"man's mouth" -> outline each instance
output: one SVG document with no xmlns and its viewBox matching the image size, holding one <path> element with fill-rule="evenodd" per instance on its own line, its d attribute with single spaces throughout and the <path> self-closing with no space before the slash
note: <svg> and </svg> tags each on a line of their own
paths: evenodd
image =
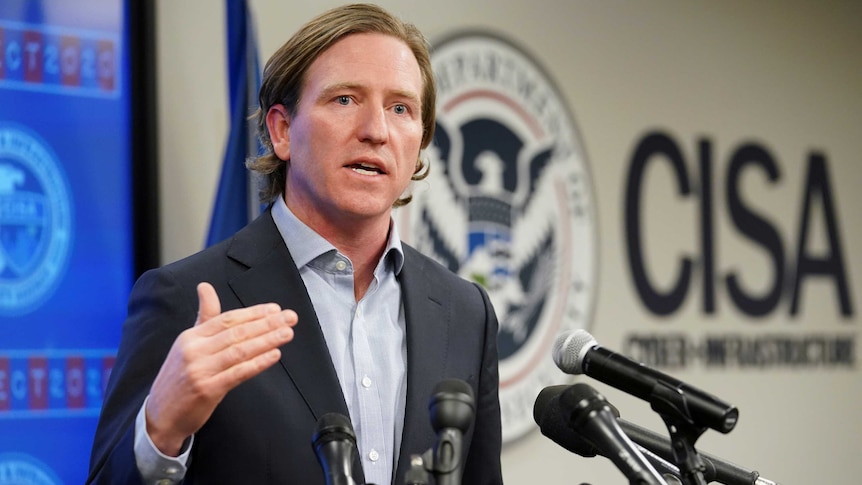
<svg viewBox="0 0 862 485">
<path fill-rule="evenodd" d="M 361 163 L 354 164 L 348 165 L 348 168 L 352 169 L 354 172 L 365 175 L 372 175 L 385 174 L 385 172 L 376 166 L 371 164 Z"/>
</svg>

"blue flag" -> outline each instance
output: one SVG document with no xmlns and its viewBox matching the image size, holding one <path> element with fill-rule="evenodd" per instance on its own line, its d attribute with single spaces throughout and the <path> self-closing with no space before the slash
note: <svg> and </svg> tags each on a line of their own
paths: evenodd
<svg viewBox="0 0 862 485">
<path fill-rule="evenodd" d="M 248 118 L 257 107 L 257 97 L 261 81 L 254 27 L 246 0 L 226 0 L 229 93 L 230 105 L 230 131 L 224 155 L 222 170 L 206 243 L 209 246 L 227 238 L 244 226 L 261 211 L 254 190 L 250 190 L 252 176 L 245 166 L 246 158 L 257 156 L 260 149 L 255 122 Z"/>
</svg>

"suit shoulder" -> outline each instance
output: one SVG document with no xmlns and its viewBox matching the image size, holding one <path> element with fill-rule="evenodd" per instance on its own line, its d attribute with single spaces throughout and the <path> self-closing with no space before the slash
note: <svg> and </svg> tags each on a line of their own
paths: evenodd
<svg viewBox="0 0 862 485">
<path fill-rule="evenodd" d="M 183 280 L 206 281 L 212 278 L 217 278 L 246 269 L 267 256 L 274 250 L 283 249 L 283 241 L 272 219 L 267 212 L 259 217 L 230 237 L 203 250 L 153 270 L 158 273 L 169 274 L 178 279 Z"/>
<path fill-rule="evenodd" d="M 232 240 L 228 239 L 217 244 L 182 258 L 159 267 L 147 271 L 143 276 L 152 276 L 156 274 L 170 274 L 179 279 L 183 279 L 186 277 L 194 278 L 199 275 L 208 273 L 222 261 L 226 260 L 227 250 Z"/>
<path fill-rule="evenodd" d="M 470 299 L 478 297 L 485 298 L 486 291 L 480 284 L 462 277 L 437 261 L 406 244 L 402 244 L 405 255 L 405 270 L 409 271 L 422 280 L 433 286 L 445 288 L 448 294 Z"/>
<path fill-rule="evenodd" d="M 423 272 L 431 274 L 436 278 L 441 278 L 455 284 L 469 284 L 470 282 L 432 258 L 419 251 L 408 244 L 402 243 L 402 247 L 405 255 L 405 262 L 417 267 Z"/>
</svg>

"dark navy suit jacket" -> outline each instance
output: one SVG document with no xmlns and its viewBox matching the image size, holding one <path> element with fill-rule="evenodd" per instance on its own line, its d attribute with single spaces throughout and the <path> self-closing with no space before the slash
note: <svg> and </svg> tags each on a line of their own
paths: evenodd
<svg viewBox="0 0 862 485">
<path fill-rule="evenodd" d="M 324 476 L 310 443 L 319 417 L 329 411 L 349 415 L 311 300 L 290 254 L 268 211 L 229 239 L 192 256 L 147 273 L 138 280 L 130 296 L 127 319 L 94 440 L 88 484 L 127 484 L 142 483 L 133 457 L 134 420 L 176 336 L 195 322 L 198 305 L 196 286 L 201 281 L 211 282 L 219 295 L 223 311 L 272 301 L 299 314 L 294 340 L 283 347 L 281 362 L 230 391 L 196 435 L 184 484 L 274 484 L 325 485 Z M 423 453 L 437 442 L 428 414 L 428 401 L 437 382 L 454 377 L 469 382 L 476 398 L 475 422 L 464 437 L 464 485 L 502 484 L 500 461 L 501 437 L 496 339 L 497 320 L 484 289 L 464 280 L 405 244 L 405 261 L 400 277 L 407 327 L 407 399 L 400 457 L 393 483 L 401 485 L 411 454 Z"/>
</svg>

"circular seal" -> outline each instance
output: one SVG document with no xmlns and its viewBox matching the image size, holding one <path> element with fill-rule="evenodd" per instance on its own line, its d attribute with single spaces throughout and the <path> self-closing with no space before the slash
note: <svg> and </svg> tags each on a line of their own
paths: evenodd
<svg viewBox="0 0 862 485">
<path fill-rule="evenodd" d="M 56 156 L 44 140 L 23 127 L 0 123 L 0 316 L 22 315 L 34 311 L 54 292 L 66 268 L 72 237 L 72 203 L 67 181 Z"/>
<path fill-rule="evenodd" d="M 434 142 L 425 152 L 431 167 L 428 179 L 413 186 L 414 201 L 398 211 L 398 222 L 407 241 L 465 278 L 479 283 L 488 291 L 499 320 L 500 395 L 504 443 L 513 440 L 536 428 L 532 410 L 537 396 L 542 387 L 559 383 L 564 376 L 555 366 L 550 354 L 554 339 L 562 331 L 590 326 L 596 287 L 597 231 L 591 179 L 583 147 L 566 103 L 547 74 L 525 52 L 500 36 L 477 32 L 458 34 L 434 45 L 432 60 L 437 86 L 437 120 Z"/>
<path fill-rule="evenodd" d="M 4 453 L 0 455 L 0 485 L 61 485 L 62 481 L 57 476 L 47 465 L 29 455 L 21 453 Z"/>
</svg>

